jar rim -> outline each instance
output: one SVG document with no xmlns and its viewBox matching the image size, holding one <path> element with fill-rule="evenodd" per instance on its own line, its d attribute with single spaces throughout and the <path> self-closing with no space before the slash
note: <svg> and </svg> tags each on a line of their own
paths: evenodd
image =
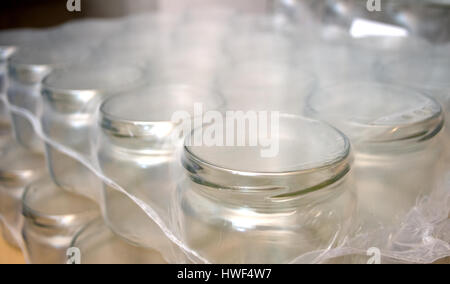
<svg viewBox="0 0 450 284">
<path fill-rule="evenodd" d="M 328 87 L 310 95 L 307 100 L 307 107 L 306 112 L 312 116 L 333 123 L 339 124 L 342 130 L 348 128 L 345 132 L 349 137 L 363 143 L 383 143 L 404 142 L 408 141 L 415 142 L 419 142 L 429 140 L 438 134 L 443 127 L 444 123 L 443 111 L 441 105 L 433 98 L 417 90 L 397 85 L 368 82 L 358 82 L 360 83 L 337 84 Z M 342 113 L 342 106 L 332 107 L 333 99 L 339 100 L 346 99 L 343 101 L 339 101 L 340 104 L 350 105 L 350 101 L 354 105 L 362 104 L 358 111 L 362 110 L 369 114 L 368 108 L 376 107 L 377 102 L 372 101 L 369 106 L 368 102 L 351 96 L 350 91 L 359 90 L 358 96 L 366 96 L 369 94 L 361 94 L 365 90 L 378 91 L 379 97 L 378 107 L 384 104 L 383 112 L 387 109 L 386 102 L 391 101 L 391 105 L 395 104 L 394 98 L 398 102 L 399 96 L 403 96 L 402 105 L 397 107 L 392 113 L 376 113 L 372 118 L 367 114 L 360 116 L 356 113 L 352 112 Z M 319 102 L 314 105 L 313 100 L 318 100 L 322 96 L 322 104 Z M 359 137 L 361 131 L 365 131 L 367 136 Z M 334 90 L 340 90 L 340 93 L 337 94 Z M 367 133 L 370 129 L 373 133 Z M 350 130 L 353 128 L 357 130 Z"/>
<path fill-rule="evenodd" d="M 170 117 L 163 117 L 165 114 L 160 117 L 157 114 L 154 118 L 148 117 L 139 117 L 133 112 L 119 114 L 107 109 L 115 104 L 121 107 L 120 111 L 124 110 L 122 102 L 127 101 L 133 101 L 133 107 L 137 106 L 141 107 L 146 105 L 145 103 L 155 99 L 149 94 L 156 94 L 159 92 L 165 92 L 166 96 L 162 100 L 173 103 L 173 96 L 177 96 L 176 92 L 186 92 L 200 94 L 198 98 L 203 100 L 197 102 L 194 94 L 188 103 L 184 102 L 179 104 L 178 100 L 175 100 L 178 105 L 169 111 L 183 111 L 187 108 L 194 108 L 194 103 L 204 103 L 206 99 L 211 105 L 206 106 L 213 109 L 220 109 L 223 104 L 222 99 L 218 96 L 211 98 L 206 91 L 189 85 L 179 84 L 174 85 L 154 86 L 148 87 L 125 94 L 118 94 L 110 97 L 105 100 L 100 107 L 100 125 L 103 129 L 116 135 L 126 137 L 153 136 L 157 135 L 154 127 L 161 128 L 161 130 L 170 130 L 175 126 Z M 150 110 L 159 107 L 150 105 L 148 111 L 150 114 Z M 136 102 L 141 99 L 141 103 Z M 168 112 L 166 109 L 162 111 Z"/>
<path fill-rule="evenodd" d="M 37 225 L 49 227 L 67 227 L 80 225 L 93 218 L 98 216 L 98 209 L 94 202 L 91 201 L 85 197 L 72 194 L 59 187 L 47 176 L 28 185 L 25 189 L 22 199 L 22 212 L 24 217 L 32 221 Z M 73 212 L 63 213 L 58 213 L 46 212 L 41 209 L 35 208 L 30 200 L 31 196 L 37 192 L 32 192 L 39 188 L 38 193 L 42 194 L 45 189 L 55 191 L 50 197 L 54 197 L 56 191 L 60 191 L 60 193 L 68 196 L 71 195 L 80 199 L 84 199 L 88 203 L 77 210 L 73 210 Z"/>
<path fill-rule="evenodd" d="M 192 151 L 192 148 L 185 144 L 182 159 L 183 167 L 194 181 L 204 185 L 224 189 L 230 189 L 237 190 L 242 189 L 247 192 L 274 191 L 280 191 L 284 193 L 279 195 L 296 193 L 303 194 L 323 188 L 333 184 L 345 176 L 350 170 L 352 162 L 351 153 L 351 147 L 348 138 L 337 129 L 325 123 L 296 115 L 284 114 L 280 116 L 285 119 L 301 120 L 313 123 L 318 123 L 325 127 L 326 131 L 333 132 L 335 136 L 342 140 L 340 149 L 336 152 L 331 152 L 332 158 L 327 157 L 309 164 L 307 163 L 291 170 L 268 171 L 262 170 L 257 171 L 249 169 L 240 169 L 222 165 L 206 160 Z"/>
<path fill-rule="evenodd" d="M 6 146 L 5 154 L 2 158 L 5 163 L 6 167 L 0 167 L 0 177 L 3 181 L 3 183 L 8 184 L 8 187 L 24 186 L 41 175 L 43 171 L 41 166 L 44 165 L 45 160 L 43 156 L 39 153 L 31 153 L 14 144 L 10 144 Z"/>
<path fill-rule="evenodd" d="M 58 103 L 58 101 L 65 103 L 69 102 L 79 105 L 83 107 L 88 102 L 94 98 L 105 95 L 119 93 L 129 89 L 136 88 L 144 84 L 144 70 L 135 66 L 126 66 L 118 68 L 110 68 L 106 66 L 98 66 L 90 68 L 89 66 L 80 65 L 62 69 L 55 69 L 43 80 L 41 93 L 46 96 L 44 97 L 53 103 Z M 116 84 L 116 86 L 109 86 L 109 82 L 102 82 L 103 86 L 96 86 L 97 83 L 87 82 L 85 87 L 78 85 L 77 86 L 68 84 L 67 85 L 55 82 L 60 78 L 64 79 L 64 77 L 73 78 L 72 72 L 78 72 L 79 77 L 87 76 L 85 72 L 88 68 L 92 72 L 103 74 L 106 72 L 121 74 L 128 74 L 128 80 L 124 83 Z"/>
</svg>

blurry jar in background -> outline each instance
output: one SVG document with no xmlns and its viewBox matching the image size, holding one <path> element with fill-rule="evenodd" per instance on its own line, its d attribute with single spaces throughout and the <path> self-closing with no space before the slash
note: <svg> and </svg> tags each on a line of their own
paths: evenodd
<svg viewBox="0 0 450 284">
<path fill-rule="evenodd" d="M 291 63 L 293 53 L 295 50 L 295 28 L 285 24 L 278 24 L 275 18 L 269 17 L 238 17 L 234 23 L 233 28 L 226 39 L 224 50 L 229 59 L 232 64 L 238 64 L 244 61 L 268 61 L 277 62 L 281 64 Z"/>
<path fill-rule="evenodd" d="M 167 34 L 171 34 L 175 27 L 179 23 L 180 19 L 180 15 L 172 13 L 164 13 L 160 11 L 157 13 L 140 13 L 128 16 L 124 22 L 124 32 L 129 33 L 145 33 L 151 31 L 156 31 L 160 33 Z"/>
<path fill-rule="evenodd" d="M 355 48 L 350 45 L 350 39 L 345 40 L 329 42 L 322 41 L 314 42 L 310 45 L 307 44 L 300 47 L 296 53 L 294 62 L 297 67 L 311 72 L 317 79 L 320 87 L 324 87 L 347 81 L 372 81 L 374 77 L 373 70 L 373 62 L 371 57 L 365 56 L 361 56 L 362 51 Z"/>
<path fill-rule="evenodd" d="M 360 216 L 364 230 L 375 230 L 381 227 L 389 228 L 399 224 L 420 199 L 430 193 L 435 189 L 443 175 L 440 162 L 444 144 L 440 131 L 444 123 L 441 107 L 435 100 L 413 90 L 392 85 L 386 85 L 367 83 L 348 83 L 328 88 L 320 91 L 311 96 L 308 102 L 308 112 L 315 117 L 325 120 L 343 131 L 350 139 L 355 150 L 355 177 L 358 190 Z"/>
<path fill-rule="evenodd" d="M 58 42 L 62 42 L 67 41 L 80 43 L 86 46 L 94 48 L 98 46 L 105 40 L 123 32 L 123 29 L 121 20 L 111 19 L 84 19 L 80 20 L 74 20 L 52 29 L 49 35 L 49 40 L 54 40 Z"/>
<path fill-rule="evenodd" d="M 305 99 L 315 90 L 317 81 L 315 77 L 307 72 L 284 64 L 279 64 L 269 61 L 252 61 L 222 69 L 218 79 L 218 89 L 225 99 L 227 110 L 253 110 L 257 111 L 264 110 L 279 111 L 294 114 L 299 114 L 303 112 Z"/>
<path fill-rule="evenodd" d="M 221 100 L 210 93 L 183 85 L 174 85 L 159 87 L 148 87 L 138 91 L 127 93 L 109 98 L 102 104 L 100 112 L 100 121 L 98 159 L 99 164 L 104 174 L 109 177 L 126 191 L 141 200 L 155 211 L 167 223 L 171 212 L 175 179 L 170 170 L 174 161 L 174 153 L 176 149 L 176 142 L 183 138 L 178 136 L 177 129 L 183 121 L 172 121 L 172 115 L 176 112 L 182 111 L 192 115 L 195 103 L 201 103 L 205 111 L 221 107 Z M 105 183 L 104 188 L 104 208 L 106 223 L 115 233 L 134 244 L 140 246 L 158 249 L 167 245 L 168 240 L 163 236 L 159 228 L 147 214 L 136 203 L 123 193 Z"/>
<path fill-rule="evenodd" d="M 212 88 L 217 70 L 222 64 L 224 60 L 224 55 L 222 51 L 222 45 L 228 31 L 228 27 L 214 22 L 203 25 L 201 22 L 181 22 L 173 32 L 171 45 L 162 59 L 161 57 L 159 71 L 155 79 L 157 85 L 160 82 L 167 82 L 170 84 L 187 84 L 196 86 L 200 88 Z"/>
<path fill-rule="evenodd" d="M 387 62 L 380 66 L 379 73 L 380 78 L 383 82 L 394 83 L 414 88 L 427 94 L 433 97 L 441 104 L 446 115 L 450 116 L 450 52 L 447 56 L 438 50 L 433 56 L 425 52 L 420 56 L 404 56 Z M 450 131 L 450 126 L 447 120 L 446 124 L 447 132 Z"/>
<path fill-rule="evenodd" d="M 194 146 L 187 137 L 182 158 L 185 175 L 178 187 L 177 202 L 182 206 L 178 223 L 184 242 L 211 263 L 289 263 L 304 254 L 318 250 L 334 248 L 339 245 L 350 232 L 356 206 L 351 170 L 350 144 L 345 136 L 335 129 L 321 122 L 290 115 L 282 115 L 279 119 L 279 134 L 273 127 L 268 135 L 279 144 L 279 151 L 273 155 L 264 157 L 261 151 L 265 147 L 246 144 L 245 146 Z M 222 124 L 221 129 L 227 134 L 217 133 L 224 143 L 228 139 L 227 135 L 239 133 L 234 126 Z M 209 127 L 216 127 L 212 124 L 194 130 L 191 137 L 207 131 Z M 248 127 L 242 135 L 253 135 Z"/>
<path fill-rule="evenodd" d="M 151 80 L 161 72 L 160 67 L 156 62 L 166 53 L 170 46 L 170 34 L 156 29 L 149 28 L 146 30 L 140 30 L 136 31 L 132 30 L 128 31 L 124 34 L 115 35 L 104 41 L 92 54 L 86 61 L 90 62 L 94 61 L 107 66 L 138 66 L 143 70 L 146 82 Z"/>
<path fill-rule="evenodd" d="M 16 52 L 19 47 L 23 47 L 38 39 L 43 36 L 44 33 L 40 31 L 29 29 L 16 29 L 14 30 L 0 31 L 0 94 L 1 98 L 0 103 L 0 119 L 2 124 L 9 124 L 10 122 L 9 114 L 7 112 L 5 104 L 2 100 L 6 100 L 6 96 L 8 85 L 8 61 L 11 56 Z"/>
<path fill-rule="evenodd" d="M 243 61 L 250 60 L 270 60 L 277 61 L 281 63 L 287 63 L 291 61 L 294 48 L 292 44 L 286 36 L 278 34 L 265 33 L 259 32 L 261 33 L 244 34 L 230 35 L 227 39 L 224 49 L 231 63 L 238 64 Z"/>
<path fill-rule="evenodd" d="M 107 226 L 102 219 L 97 219 L 87 225 L 79 231 L 73 239 L 70 247 L 74 247 L 80 249 L 81 255 L 81 264 L 164 264 L 165 262 L 161 255 L 157 251 L 141 247 L 134 246 L 113 233 Z"/>
<path fill-rule="evenodd" d="M 92 137 L 96 119 L 96 113 L 102 101 L 108 96 L 136 88 L 144 83 L 143 76 L 141 69 L 127 66 L 114 67 L 90 64 L 79 66 L 73 66 L 67 69 L 55 70 L 44 81 L 42 85 L 43 110 L 41 120 L 44 133 L 50 138 L 76 152 L 84 158 L 91 158 L 93 142 Z M 73 158 L 61 152 L 48 143 L 45 148 L 51 175 L 57 185 L 64 189 L 98 200 L 101 187 L 101 181 L 89 169 Z"/>
<path fill-rule="evenodd" d="M 3 236 L 6 241 L 12 245 L 16 246 L 20 246 L 20 231 L 23 223 L 21 214 L 22 206 L 22 196 L 25 188 L 28 184 L 41 176 L 45 171 L 45 160 L 42 154 L 31 153 L 10 139 L 5 145 L 5 151 L 1 153 L 0 178 L 0 215 L 4 224 Z"/>
<path fill-rule="evenodd" d="M 359 62 L 364 59 L 368 63 L 369 72 L 373 75 L 370 77 L 375 80 L 379 78 L 379 74 L 375 72 L 379 70 L 380 65 L 390 64 L 392 61 L 405 56 L 418 58 L 432 55 L 433 49 L 431 44 L 420 38 L 412 36 L 366 36 L 368 37 L 354 38 L 350 41 L 351 62 Z"/>
<path fill-rule="evenodd" d="M 23 197 L 23 208 L 24 224 L 22 232 L 25 245 L 25 254 L 27 261 L 32 264 L 66 264 L 66 252 L 69 247 L 74 236 L 81 228 L 99 216 L 99 211 L 97 205 L 91 201 L 83 197 L 69 193 L 57 187 L 49 177 L 44 177 L 29 185 L 28 185 Z"/>
<path fill-rule="evenodd" d="M 28 111 L 35 116 L 39 116 L 41 109 L 41 101 L 40 90 L 42 80 L 51 72 L 52 68 L 70 65 L 73 61 L 80 60 L 89 53 L 85 48 L 65 42 L 64 43 L 50 42 L 47 40 L 34 42 L 32 47 L 20 48 L 9 61 L 9 69 L 10 83 L 8 91 L 8 100 L 10 104 Z M 28 149 L 34 151 L 43 151 L 43 143 L 36 134 L 32 124 L 27 118 L 20 114 L 16 113 L 12 113 L 12 118 L 15 136 L 19 143 Z"/>
</svg>

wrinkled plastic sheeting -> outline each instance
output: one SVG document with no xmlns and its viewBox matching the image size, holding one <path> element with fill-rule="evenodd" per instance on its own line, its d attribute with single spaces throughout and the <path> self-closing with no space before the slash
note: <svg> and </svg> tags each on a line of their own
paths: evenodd
<svg viewBox="0 0 450 284">
<path fill-rule="evenodd" d="M 450 171 L 449 176 L 442 180 L 440 187 L 435 189 L 432 194 L 418 201 L 398 228 L 373 228 L 369 231 L 358 231 L 347 236 L 345 242 L 336 248 L 329 248 L 325 250 L 311 252 L 285 261 L 289 263 L 366 262 L 368 258 L 367 253 L 370 248 L 374 247 L 380 250 L 382 258 L 388 262 L 431 263 L 441 258 L 450 256 L 450 224 L 449 220 L 450 206 Z M 105 184 L 124 195 L 132 203 L 142 210 L 142 214 L 148 219 L 148 223 L 136 226 L 148 226 L 147 240 L 136 239 L 137 243 L 143 244 L 160 252 L 168 263 L 210 263 L 211 261 L 196 251 L 190 248 L 179 230 L 179 217 L 182 213 L 176 197 L 177 184 L 183 177 L 183 170 L 179 162 L 182 149 L 182 139 L 173 155 L 170 170 L 171 181 L 163 191 L 157 196 L 153 196 L 134 194 L 123 185 L 118 183 L 113 176 L 106 176 L 101 169 L 97 156 L 98 143 L 96 137 L 99 131 L 98 123 L 92 126 L 91 144 L 92 148 L 91 155 L 84 155 L 71 148 L 56 141 L 45 135 L 42 129 L 41 120 L 42 113 L 34 114 L 27 110 L 10 104 L 3 97 L 2 99 L 10 111 L 29 120 L 38 136 L 51 147 L 80 162 Z M 104 206 L 103 188 L 99 188 L 97 193 L 93 193 L 90 197 L 95 197 L 100 205 Z M 15 228 L 10 228 L 20 244 L 20 232 Z M 220 246 L 221 240 L 218 239 L 216 245 Z M 131 234 L 128 239 L 136 238 Z M 119 214 L 127 214 L 126 211 Z"/>
</svg>

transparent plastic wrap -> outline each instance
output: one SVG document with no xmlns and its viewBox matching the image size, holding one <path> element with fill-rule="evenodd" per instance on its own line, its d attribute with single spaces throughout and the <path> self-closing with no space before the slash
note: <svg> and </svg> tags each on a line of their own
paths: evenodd
<svg viewBox="0 0 450 284">
<path fill-rule="evenodd" d="M 432 183 L 423 194 L 410 193 L 393 227 L 374 222 L 367 228 L 358 223 L 356 192 L 365 188 L 358 188 L 358 146 L 350 145 L 346 129 L 335 128 L 323 122 L 288 114 L 279 114 L 279 157 L 268 159 L 259 158 L 259 147 L 215 147 L 191 145 L 189 141 L 200 129 L 211 136 L 211 129 L 227 129 L 228 125 L 222 125 L 216 119 L 230 109 L 221 86 L 198 83 L 188 79 L 171 85 L 165 80 L 152 80 L 149 74 L 147 85 L 132 91 L 122 89 L 116 94 L 96 100 L 95 106 L 89 103 L 97 88 L 90 85 L 79 89 L 80 82 L 70 87 L 53 84 L 61 99 L 56 105 L 50 100 L 56 92 L 40 87 L 40 95 L 32 96 L 46 106 L 35 110 L 2 98 L 11 114 L 27 121 L 36 135 L 52 151 L 46 155 L 49 162 L 56 153 L 81 168 L 97 181 L 79 191 L 66 188 L 94 199 L 101 208 L 105 225 L 92 225 L 79 232 L 71 243 L 87 253 L 92 245 L 101 250 L 112 252 L 100 238 L 110 238 L 110 229 L 123 243 L 118 246 L 158 252 L 147 259 L 145 255 L 130 255 L 129 263 L 160 261 L 158 254 L 168 263 L 337 263 L 366 263 L 372 248 L 378 249 L 384 262 L 430 263 L 450 255 L 450 228 L 449 224 L 450 202 L 450 166 L 433 155 L 426 154 L 427 163 L 412 161 L 410 166 L 427 167 L 423 180 Z M 297 114 L 303 112 L 309 94 L 317 92 L 313 76 L 294 76 L 307 73 L 292 71 L 292 84 L 282 92 L 271 92 L 254 100 L 271 102 L 274 95 Z M 401 123 L 404 119 L 416 123 L 414 115 L 424 115 L 424 110 L 413 108 L 411 114 L 400 107 L 389 108 L 388 120 Z M 236 99 L 232 109 L 247 111 L 250 105 L 239 88 L 230 88 L 231 96 Z M 163 25 L 171 42 L 182 41 L 180 24 Z M 149 22 L 141 18 L 123 19 L 124 26 L 143 27 Z M 430 134 L 427 129 L 417 132 L 406 129 L 405 136 L 414 140 Z M 243 26 L 234 28 L 252 31 L 257 24 L 238 14 L 232 17 L 243 17 Z M 385 192 L 396 189 L 397 185 L 379 181 L 378 186 Z M 299 66 L 295 63 L 286 70 L 312 70 L 310 63 Z M 262 91 L 268 83 L 257 78 L 252 88 Z M 391 128 L 378 130 L 388 132 L 394 128 L 380 117 L 369 118 Z M 275 72 L 263 64 L 251 72 Z M 366 96 L 368 105 L 376 99 L 362 91 L 358 96 Z M 279 106 L 267 103 L 267 111 L 280 111 Z M 440 112 L 435 130 L 442 126 L 443 119 Z M 345 44 L 346 54 L 351 54 L 355 47 Z M 408 180 L 408 174 L 404 172 L 396 182 Z M 76 173 L 75 180 L 86 182 L 86 178 Z M 66 133 L 82 128 L 83 135 Z M 295 93 L 298 107 L 292 103 L 291 93 Z M 431 113 L 438 104 L 431 98 Z M 113 77 L 123 83 L 127 79 L 119 75 Z M 85 143 L 82 149 L 74 144 L 78 140 Z M 167 60 L 153 60 L 151 55 L 149 61 L 158 64 Z M 55 127 L 65 121 L 72 122 L 61 128 Z M 53 178 L 56 183 L 61 174 L 56 171 Z M 356 64 L 345 57 L 344 64 Z M 294 46 L 307 44 L 293 40 Z M 296 47 L 289 51 L 294 59 Z M 267 15 L 269 25 L 276 23 Z M 181 23 L 190 17 L 182 17 L 178 19 Z M 221 72 L 216 67 L 207 72 Z M 88 71 L 81 78 L 91 78 Z M 73 94 L 80 95 L 74 104 Z M 64 90 L 73 90 L 68 97 Z M 222 78 L 215 73 L 210 78 Z M 64 174 L 70 174 L 72 170 L 64 170 Z M 361 130 L 360 135 L 371 134 Z M 101 43 L 95 48 L 105 48 Z M 272 57 L 269 52 L 262 57 Z M 221 45 L 220 54 L 226 49 Z M 180 50 L 172 47 L 169 52 Z M 100 262 L 93 256 L 92 262 Z M 357 121 L 356 126 L 365 122 Z"/>
</svg>

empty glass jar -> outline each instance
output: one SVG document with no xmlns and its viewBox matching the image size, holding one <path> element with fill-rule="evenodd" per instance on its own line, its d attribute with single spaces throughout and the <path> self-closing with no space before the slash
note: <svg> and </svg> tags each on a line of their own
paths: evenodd
<svg viewBox="0 0 450 284">
<path fill-rule="evenodd" d="M 450 79 L 450 55 L 445 56 L 439 52 L 433 56 L 429 50 L 420 56 L 412 56 L 408 54 L 379 66 L 381 68 L 377 71 L 381 80 L 388 83 L 394 83 L 403 85 L 417 89 L 431 96 L 441 103 L 446 114 L 450 114 Z"/>
<path fill-rule="evenodd" d="M 56 186 L 48 176 L 44 176 L 43 178 L 29 185 L 26 190 L 23 197 L 23 207 L 24 225 L 22 231 L 23 238 L 25 243 L 25 255 L 28 262 L 32 264 L 66 264 L 66 252 L 69 247 L 74 236 L 80 229 L 93 220 L 99 217 L 99 211 L 97 205 L 91 201 L 83 197 L 69 193 Z"/>
<path fill-rule="evenodd" d="M 72 241 L 71 247 L 78 248 L 81 254 L 80 256 L 81 264 L 164 264 L 165 262 L 161 255 L 157 251 L 135 246 L 127 242 L 123 239 L 113 233 L 106 225 L 102 219 L 97 219 L 87 225 L 78 232 Z"/>
<path fill-rule="evenodd" d="M 45 160 L 42 154 L 31 153 L 10 139 L 6 144 L 4 152 L 1 154 L 0 177 L 0 215 L 4 223 L 4 228 L 3 233 L 4 239 L 14 246 L 19 246 L 21 242 L 19 233 L 22 225 L 22 219 L 21 214 L 22 206 L 21 201 L 24 190 L 27 185 L 41 176 L 45 170 Z"/>
<path fill-rule="evenodd" d="M 382 227 L 388 228 L 401 222 L 407 213 L 419 202 L 420 198 L 432 192 L 442 175 L 440 164 L 440 158 L 443 152 L 443 140 L 440 134 L 443 124 L 443 118 L 441 106 L 432 98 L 410 89 L 389 85 L 365 83 L 350 83 L 335 86 L 315 93 L 309 100 L 309 113 L 330 123 L 342 130 L 352 141 L 355 151 L 355 174 L 358 190 L 360 214 L 364 228 L 370 230 Z"/>
<path fill-rule="evenodd" d="M 178 223 L 180 231 L 186 244 L 212 263 L 288 263 L 309 252 L 337 247 L 350 232 L 356 206 L 351 171 L 352 163 L 350 153 L 350 145 L 346 137 L 335 129 L 321 122 L 291 115 L 281 115 L 278 122 L 273 124 L 269 135 L 278 146 L 279 151 L 270 157 L 261 156 L 262 146 L 220 146 L 191 146 L 191 142 L 185 145 L 182 160 L 185 171 L 185 178 L 179 185 L 177 202 L 182 207 Z M 223 138 L 239 133 L 234 125 L 224 124 L 219 128 L 227 131 Z M 192 137 L 215 126 L 212 124 L 197 128 L 192 132 Z M 242 134 L 249 138 L 254 132 L 248 127 Z"/>
<path fill-rule="evenodd" d="M 220 98 L 198 89 L 183 85 L 173 85 L 160 87 L 147 87 L 141 90 L 111 97 L 102 104 L 100 111 L 100 122 L 98 156 L 99 164 L 104 174 L 109 177 L 126 191 L 150 206 L 164 220 L 168 222 L 171 205 L 173 201 L 172 193 L 175 186 L 170 170 L 173 162 L 176 143 L 180 138 L 173 137 L 181 121 L 172 121 L 172 115 L 178 111 L 190 114 L 194 113 L 194 103 L 203 104 L 204 110 L 217 108 L 221 106 Z M 118 235 L 139 246 L 150 247 L 158 249 L 167 241 L 165 237 L 160 238 L 160 230 L 148 215 L 139 206 L 123 193 L 105 183 L 104 188 L 104 196 L 106 220 L 107 225 Z"/>
<path fill-rule="evenodd" d="M 43 131 L 51 139 L 77 152 L 83 157 L 90 158 L 93 142 L 90 138 L 96 121 L 96 111 L 103 100 L 110 95 L 133 89 L 143 84 L 143 74 L 141 69 L 133 67 L 110 67 L 110 65 L 101 65 L 85 64 L 65 69 L 56 70 L 45 79 L 42 85 L 43 111 L 41 119 Z M 46 152 L 51 175 L 54 180 L 60 187 L 86 196 L 98 201 L 101 185 L 100 180 L 87 168 L 78 161 L 47 144 Z"/>
<path fill-rule="evenodd" d="M 24 109 L 39 117 L 41 109 L 40 90 L 42 80 L 50 73 L 52 68 L 64 66 L 72 63 L 76 60 L 79 60 L 88 53 L 84 47 L 66 42 L 60 43 L 48 42 L 45 40 L 33 42 L 33 47 L 20 48 L 9 61 L 9 80 L 8 99 L 10 104 Z M 36 134 L 30 121 L 22 115 L 17 113 L 12 113 L 12 119 L 16 138 L 19 143 L 30 150 L 39 151 L 43 151 L 43 143 Z"/>
</svg>

